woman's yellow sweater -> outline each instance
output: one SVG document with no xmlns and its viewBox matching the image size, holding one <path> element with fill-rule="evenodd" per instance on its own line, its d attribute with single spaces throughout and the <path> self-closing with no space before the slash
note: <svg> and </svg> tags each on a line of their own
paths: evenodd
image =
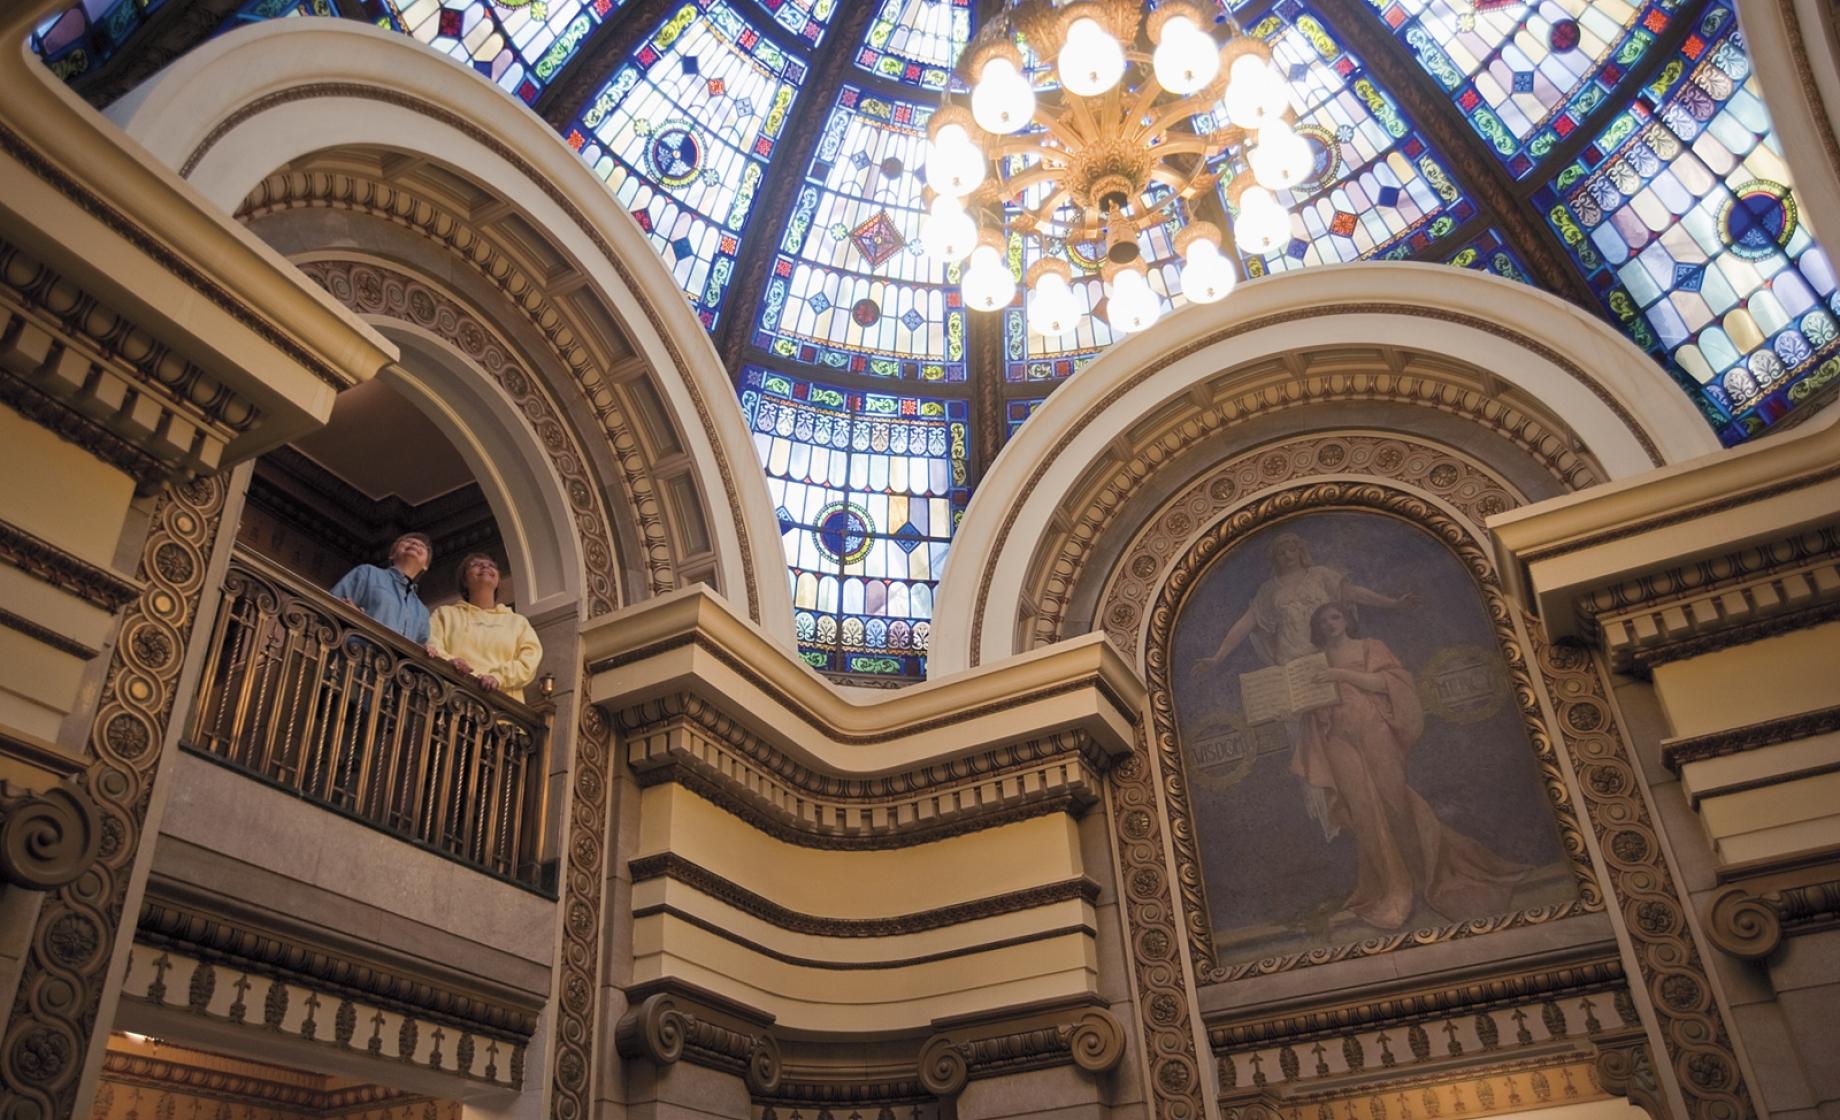
<svg viewBox="0 0 1840 1120">
<path fill-rule="evenodd" d="M 523 701 L 523 688 L 534 680 L 543 650 L 529 621 L 501 603 L 488 611 L 464 601 L 437 607 L 430 616 L 430 648 L 436 656 L 464 661 L 473 674 L 494 676 L 501 691 L 513 699 Z"/>
</svg>

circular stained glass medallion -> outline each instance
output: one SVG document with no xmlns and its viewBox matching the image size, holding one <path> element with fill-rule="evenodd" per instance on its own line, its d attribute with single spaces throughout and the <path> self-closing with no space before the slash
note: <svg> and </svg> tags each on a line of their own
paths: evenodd
<svg viewBox="0 0 1840 1120">
<path fill-rule="evenodd" d="M 866 555 L 873 541 L 874 527 L 866 511 L 857 504 L 846 502 L 836 502 L 821 508 L 815 520 L 814 537 L 819 549 L 829 557 L 847 564 L 859 561 Z"/>
<path fill-rule="evenodd" d="M 1787 245 L 1797 226 L 1797 208 L 1787 188 L 1780 184 L 1762 180 L 1753 180 L 1738 187 L 1719 213 L 1719 231 L 1733 253 L 1746 260 L 1760 260 L 1780 251 Z"/>
<path fill-rule="evenodd" d="M 682 122 L 670 122 L 655 132 L 645 149 L 645 157 L 651 172 L 661 184 L 671 187 L 679 187 L 689 184 L 698 176 L 703 156 L 702 144 L 692 127 Z"/>
<path fill-rule="evenodd" d="M 864 297 L 854 304 L 851 312 L 853 321 L 859 326 L 865 328 L 872 327 L 880 320 L 882 313 L 879 304 L 872 298 Z"/>
</svg>

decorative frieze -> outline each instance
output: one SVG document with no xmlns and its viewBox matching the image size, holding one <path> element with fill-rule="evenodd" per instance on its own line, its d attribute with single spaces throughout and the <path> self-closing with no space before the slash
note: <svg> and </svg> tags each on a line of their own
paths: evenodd
<svg viewBox="0 0 1840 1120">
<path fill-rule="evenodd" d="M 298 1045 L 403 1064 L 479 1086 L 518 1090 L 523 1083 L 526 1042 L 485 1034 L 407 1010 L 404 1005 L 307 983 L 301 975 L 262 971 L 138 941 L 132 948 L 121 994 L 124 1005 L 138 1014 L 161 1013 L 169 1017 L 146 1022 L 171 1022 L 171 1015 L 198 1020 L 198 1029 L 240 1027 L 279 1035 Z"/>
</svg>

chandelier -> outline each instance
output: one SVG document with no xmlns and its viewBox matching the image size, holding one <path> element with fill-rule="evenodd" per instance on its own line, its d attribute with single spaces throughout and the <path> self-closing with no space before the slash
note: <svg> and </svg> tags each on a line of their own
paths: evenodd
<svg viewBox="0 0 1840 1120">
<path fill-rule="evenodd" d="M 1164 0 L 1147 16 L 1135 0 L 1078 0 L 1056 9 L 1048 0 L 1019 0 L 986 25 L 966 50 L 958 74 L 970 88 L 969 106 L 948 99 L 929 124 L 925 178 L 931 201 L 921 232 L 922 247 L 937 260 L 965 264 L 960 275 L 962 295 L 972 309 L 990 312 L 1009 305 L 1017 294 L 1003 227 L 1039 243 L 1044 250 L 1026 272 L 1029 328 L 1048 338 L 1071 332 L 1082 315 L 1069 264 L 1047 252 L 1050 243 L 1096 245 L 1107 296 L 1106 320 L 1115 332 L 1143 331 L 1162 313 L 1137 241 L 1141 233 L 1201 208 L 1225 175 L 1235 243 L 1244 252 L 1261 256 L 1290 239 L 1290 217 L 1273 192 L 1302 184 L 1315 162 L 1309 147 L 1288 122 L 1289 87 L 1271 68 L 1269 47 L 1228 23 L 1224 45 L 1217 41 L 1199 5 L 1185 0 Z M 1183 295 L 1204 304 L 1224 298 L 1236 284 L 1237 268 L 1224 253 L 1220 225 L 1190 217 L 1175 236 Z"/>
</svg>

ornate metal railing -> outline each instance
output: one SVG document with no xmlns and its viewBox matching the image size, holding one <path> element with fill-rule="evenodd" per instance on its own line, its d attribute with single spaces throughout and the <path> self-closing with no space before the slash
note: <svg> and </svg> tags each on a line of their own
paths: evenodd
<svg viewBox="0 0 1840 1120">
<path fill-rule="evenodd" d="M 538 884 L 548 713 L 488 691 L 362 614 L 257 556 L 238 550 L 231 562 L 185 746 L 424 847 L 525 885 Z"/>
</svg>

